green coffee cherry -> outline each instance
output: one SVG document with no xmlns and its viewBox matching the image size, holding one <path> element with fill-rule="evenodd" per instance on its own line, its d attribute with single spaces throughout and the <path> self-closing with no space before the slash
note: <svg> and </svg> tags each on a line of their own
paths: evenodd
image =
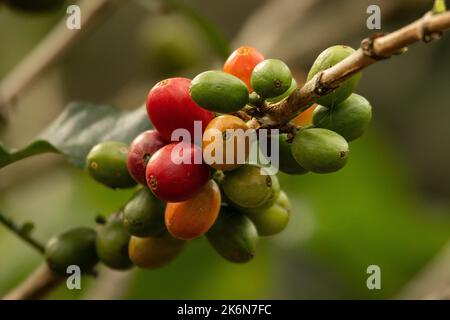
<svg viewBox="0 0 450 320">
<path fill-rule="evenodd" d="M 231 113 L 240 110 L 246 105 L 249 100 L 249 92 L 245 83 L 238 78 L 230 74 L 220 71 L 207 71 L 198 75 L 192 80 L 190 88 L 190 94 L 193 100 L 201 107 L 210 111 L 221 113 Z"/>
<path fill-rule="evenodd" d="M 286 98 L 291 95 L 292 92 L 297 89 L 298 86 L 296 81 L 293 77 L 291 83 L 291 84 L 288 90 L 282 94 L 278 96 L 273 98 L 267 99 L 265 100 L 269 103 L 276 103 Z"/>
<path fill-rule="evenodd" d="M 96 240 L 96 245 L 97 253 L 101 262 L 113 269 L 124 270 L 131 268 L 132 264 L 128 254 L 128 248 L 130 236 L 124 226 L 121 215 L 112 215 L 105 224 L 99 228 Z"/>
<path fill-rule="evenodd" d="M 244 208 L 257 208 L 263 206 L 269 206 L 275 202 L 280 190 L 279 182 L 276 176 L 272 175 L 264 175 L 260 172 L 267 169 L 257 166 L 247 164 L 231 172 L 227 172 L 222 181 L 222 188 L 225 195 L 232 204 Z"/>
<path fill-rule="evenodd" d="M 354 48 L 342 45 L 336 45 L 327 49 L 320 54 L 314 63 L 308 75 L 307 81 L 312 79 L 316 74 L 335 65 L 355 52 Z M 340 103 L 348 98 L 354 91 L 358 85 L 362 75 L 361 73 L 358 73 L 340 84 L 340 86 L 332 92 L 318 99 L 317 103 L 327 107 L 331 107 Z"/>
<path fill-rule="evenodd" d="M 253 106 L 259 106 L 263 101 L 261 97 L 255 92 L 251 92 L 249 96 L 249 100 L 248 103 Z"/>
<path fill-rule="evenodd" d="M 222 207 L 221 211 L 218 218 L 213 226 L 206 234 L 207 239 L 214 248 L 221 256 L 230 261 L 236 263 L 243 263 L 248 262 L 254 257 L 257 243 L 258 241 L 258 233 L 253 223 L 247 216 L 228 207 Z"/>
<path fill-rule="evenodd" d="M 306 169 L 316 173 L 329 173 L 337 171 L 343 167 L 344 167 L 347 161 L 349 150 L 348 144 L 344 138 L 335 132 L 326 129 L 318 128 L 313 128 L 311 129 L 301 130 L 296 135 L 292 144 L 292 155 L 299 164 Z"/>
<path fill-rule="evenodd" d="M 370 103 L 363 97 L 353 93 L 349 98 L 334 107 L 328 108 L 323 106 L 319 106 L 315 109 L 313 117 L 313 123 L 316 127 L 328 129 L 336 132 L 343 136 L 348 141 L 352 141 L 362 136 L 371 121 L 372 113 L 372 109 Z"/>
<path fill-rule="evenodd" d="M 149 237 L 143 238 L 132 236 L 129 245 L 129 252 L 130 258 L 135 265 L 141 268 L 152 269 L 160 268 L 166 265 L 178 257 L 184 248 L 187 241 L 177 239 L 171 236 L 169 232 L 166 231 L 156 237 Z"/>
<path fill-rule="evenodd" d="M 87 156 L 86 166 L 89 173 L 95 180 L 103 184 L 112 188 L 127 188 L 135 186 L 136 183 L 129 173 L 127 166 L 127 161 L 128 149 L 127 145 L 121 142 L 111 141 L 103 142 L 93 147 Z"/>
<path fill-rule="evenodd" d="M 80 268 L 82 272 L 89 272 L 99 261 L 96 250 L 96 232 L 92 229 L 84 227 L 79 227 L 77 228 L 71 229 L 50 239 L 45 248 L 45 258 L 50 269 L 61 275 L 67 275 L 67 268 L 71 265 L 76 265 Z"/>
<path fill-rule="evenodd" d="M 291 87 L 292 81 L 292 75 L 290 69 L 283 61 L 275 59 L 267 59 L 258 64 L 254 69 L 251 78 L 251 84 L 254 90 L 263 98 L 271 98 L 279 96 L 286 92 Z"/>
<path fill-rule="evenodd" d="M 143 188 L 135 193 L 132 198 L 127 204 L 124 209 L 123 220 L 123 224 L 130 234 L 135 236 L 142 237 L 156 236 L 165 230 L 164 215 L 164 206 L 162 202 L 154 196 L 152 192 L 147 188 Z"/>
<path fill-rule="evenodd" d="M 292 143 L 289 143 L 287 134 L 281 134 L 277 137 L 279 137 L 279 170 L 287 174 L 294 175 L 299 175 L 307 173 L 308 171 L 300 165 L 298 163 L 294 158 L 291 151 Z"/>
<path fill-rule="evenodd" d="M 5 3 L 10 7 L 14 9 L 23 11 L 28 12 L 41 12 L 61 8 L 64 3 L 64 0 L 5 0 Z"/>
<path fill-rule="evenodd" d="M 252 210 L 245 213 L 252 221 L 255 225 L 259 235 L 262 236 L 269 236 L 277 234 L 284 230 L 288 224 L 292 208 L 288 198 L 285 192 L 281 191 L 279 196 L 277 200 L 274 205 L 267 209 L 262 211 L 258 211 Z"/>
</svg>

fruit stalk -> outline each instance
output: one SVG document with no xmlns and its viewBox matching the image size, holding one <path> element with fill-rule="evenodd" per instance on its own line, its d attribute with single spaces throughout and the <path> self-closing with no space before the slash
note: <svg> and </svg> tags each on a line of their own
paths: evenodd
<svg viewBox="0 0 450 320">
<path fill-rule="evenodd" d="M 278 128 L 289 122 L 293 116 L 306 109 L 320 97 L 326 95 L 329 91 L 338 87 L 341 83 L 349 78 L 353 75 L 378 61 L 389 58 L 394 55 L 402 53 L 406 50 L 406 47 L 419 41 L 429 42 L 440 37 L 444 31 L 450 30 L 450 12 L 446 12 L 439 14 L 433 14 L 429 12 L 420 19 L 394 32 L 383 36 L 375 35 L 362 41 L 360 49 L 336 65 L 324 71 L 319 73 L 302 87 L 297 89 L 285 100 L 278 103 L 266 105 L 264 109 L 265 116 L 260 119 L 262 128 Z"/>
</svg>

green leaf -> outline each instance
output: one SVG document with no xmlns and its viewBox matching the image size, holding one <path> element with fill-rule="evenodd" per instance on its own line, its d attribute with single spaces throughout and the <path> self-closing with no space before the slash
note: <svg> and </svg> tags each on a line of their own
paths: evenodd
<svg viewBox="0 0 450 320">
<path fill-rule="evenodd" d="M 100 142 L 112 140 L 130 143 L 135 136 L 142 132 L 151 128 L 144 106 L 132 111 L 124 111 L 114 107 L 105 105 L 97 105 L 75 102 L 68 105 L 59 117 L 33 142 L 23 149 L 17 150 L 10 150 L 0 144 L 0 168 L 20 160 L 34 155 L 51 152 L 54 153 L 59 153 L 67 157 L 70 162 L 79 167 L 84 166 L 86 156 L 92 147 Z"/>
</svg>

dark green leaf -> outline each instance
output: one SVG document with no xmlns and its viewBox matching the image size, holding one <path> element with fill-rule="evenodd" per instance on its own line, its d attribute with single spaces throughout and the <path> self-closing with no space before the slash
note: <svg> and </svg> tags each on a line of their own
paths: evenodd
<svg viewBox="0 0 450 320">
<path fill-rule="evenodd" d="M 25 158 L 35 155 L 49 152 L 60 153 L 67 157 L 70 162 L 80 167 L 84 166 L 86 156 L 92 147 L 100 142 L 112 140 L 128 143 L 141 132 L 150 129 L 151 125 L 148 119 L 145 108 L 141 107 L 132 111 L 124 111 L 114 107 L 103 105 L 95 105 L 87 103 L 72 103 L 67 106 L 63 112 L 47 129 L 44 133 L 28 146 L 19 150 L 9 150 L 0 144 L 0 168 Z"/>
</svg>

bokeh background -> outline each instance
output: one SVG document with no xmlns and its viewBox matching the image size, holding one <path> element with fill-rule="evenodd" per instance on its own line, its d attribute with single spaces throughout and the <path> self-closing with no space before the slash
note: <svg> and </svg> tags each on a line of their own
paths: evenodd
<svg viewBox="0 0 450 320">
<path fill-rule="evenodd" d="M 366 70 L 358 91 L 373 103 L 374 118 L 370 130 L 363 138 L 351 144 L 351 161 L 341 172 L 330 175 L 280 176 L 281 182 L 294 205 L 291 223 L 281 235 L 261 240 L 255 260 L 245 265 L 234 265 L 219 257 L 203 238 L 192 241 L 177 260 L 161 270 L 147 271 L 114 272 L 101 268 L 99 279 L 83 278 L 81 291 L 70 291 L 62 287 L 51 294 L 48 298 L 67 299 L 81 298 L 154 299 L 204 298 L 211 299 L 383 299 L 424 297 L 450 282 L 450 68 L 450 36 L 429 45 L 417 44 L 405 55 L 378 64 Z M 392 30 L 416 19 L 432 7 L 432 1 L 420 0 L 337 0 L 267 0 L 227 1 L 189 0 L 179 1 L 136 0 L 123 1 L 107 13 L 101 22 L 72 49 L 20 94 L 5 126 L 0 130 L 0 141 L 10 147 L 22 147 L 31 141 L 73 100 L 116 105 L 129 110 L 143 104 L 149 89 L 159 80 L 174 75 L 192 77 L 203 69 L 220 68 L 227 50 L 243 45 L 256 46 L 268 57 L 285 59 L 301 82 L 317 55 L 329 45 L 347 44 L 358 48 L 360 40 L 372 32 L 366 28 L 366 9 L 369 4 L 378 4 L 382 9 L 382 31 Z M 78 225 L 94 226 L 95 215 L 112 213 L 130 197 L 132 191 L 112 191 L 90 180 L 86 173 L 69 165 L 60 155 L 39 155 L 11 165 L 0 171 L 0 210 L 19 222 L 32 221 L 36 224 L 35 236 L 44 241 L 59 231 Z M 39 15 L 22 14 L 0 6 L 0 79 L 5 77 L 45 36 L 65 14 L 65 10 Z M 0 224 L 0 296 L 14 287 L 42 262 L 42 257 Z M 381 267 L 382 290 L 371 290 L 366 287 L 367 267 L 373 264 Z"/>
</svg>

